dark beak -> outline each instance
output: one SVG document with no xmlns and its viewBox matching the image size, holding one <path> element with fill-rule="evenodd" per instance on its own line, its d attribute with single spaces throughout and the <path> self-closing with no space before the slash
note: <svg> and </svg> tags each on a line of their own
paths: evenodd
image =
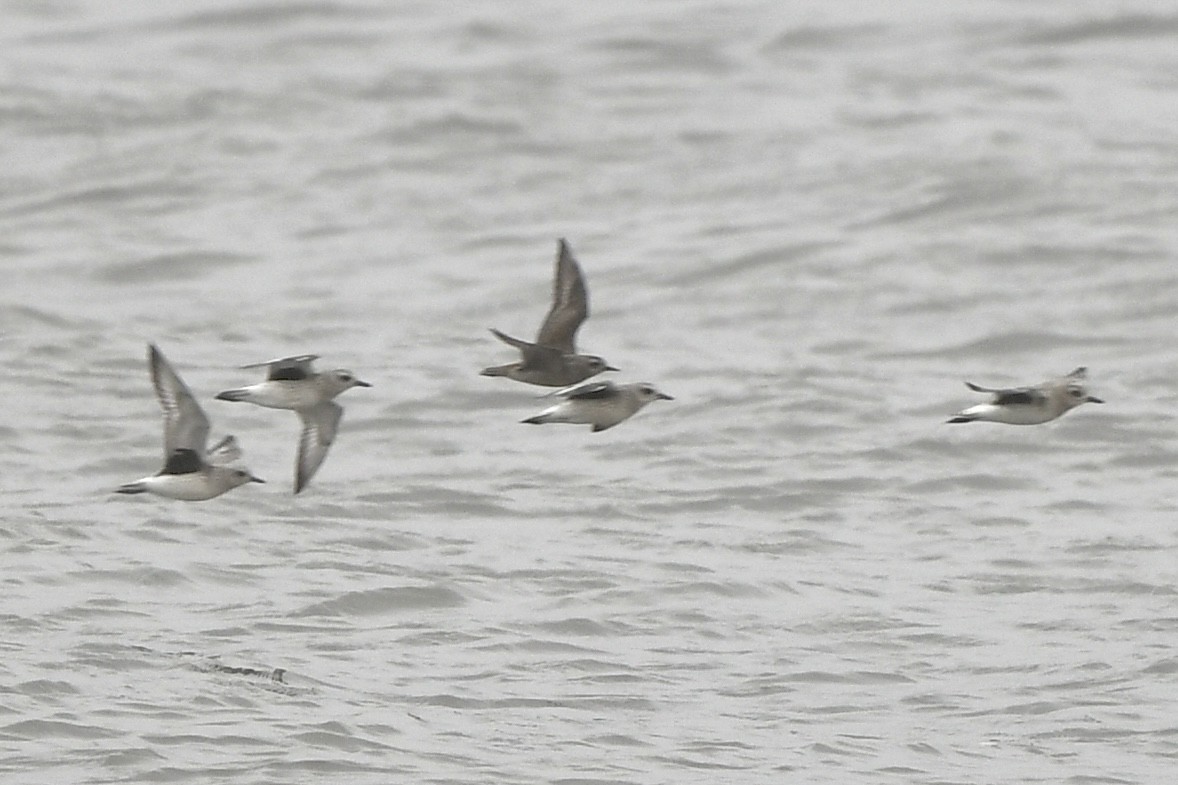
<svg viewBox="0 0 1178 785">
<path fill-rule="evenodd" d="M 1087 402 L 1102 404 L 1106 402 L 1104 400 L 1094 396 L 1087 396 Z"/>
<path fill-rule="evenodd" d="M 366 387 L 371 387 L 374 385 L 357 379 L 355 382 L 355 386 Z"/>
<path fill-rule="evenodd" d="M 616 372 L 621 370 L 617 368 L 609 365 L 608 365 L 602 370 L 607 371 L 614 371 Z"/>
<path fill-rule="evenodd" d="M 254 476 L 251 475 L 250 480 L 252 482 L 261 483 L 265 484 L 265 480 L 262 479 L 258 477 Z"/>
<path fill-rule="evenodd" d="M 667 400 L 673 400 L 675 399 L 671 396 L 660 392 L 657 397 L 660 399 Z"/>
</svg>

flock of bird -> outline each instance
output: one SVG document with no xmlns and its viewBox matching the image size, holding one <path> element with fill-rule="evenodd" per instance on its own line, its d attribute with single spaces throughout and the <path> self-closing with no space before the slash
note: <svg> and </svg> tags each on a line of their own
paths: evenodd
<svg viewBox="0 0 1178 785">
<path fill-rule="evenodd" d="M 558 389 L 547 394 L 563 400 L 522 421 L 531 424 L 561 423 L 588 424 L 595 433 L 616 426 L 655 400 L 674 400 L 648 382 L 623 384 L 587 380 L 605 371 L 618 371 L 601 357 L 576 352 L 575 335 L 589 313 L 587 289 L 583 274 L 565 239 L 558 240 L 552 304 L 533 343 L 490 329 L 495 336 L 521 353 L 521 361 L 484 368 L 480 374 Z M 245 469 L 231 466 L 242 454 L 232 435 L 207 448 L 210 422 L 185 383 L 154 344 L 149 344 L 148 356 L 151 379 L 164 415 L 164 466 L 157 474 L 121 485 L 115 492 L 126 494 L 150 493 L 173 499 L 195 501 L 211 499 L 248 482 L 265 482 Z M 258 384 L 222 391 L 215 399 L 296 411 L 302 423 L 295 469 L 294 494 L 302 492 L 323 462 L 337 433 L 344 410 L 333 400 L 351 387 L 372 387 L 345 369 L 317 373 L 311 366 L 317 355 L 301 355 L 241 366 L 245 369 L 267 368 L 267 378 Z M 1067 375 L 1031 386 L 1003 389 L 989 388 L 965 382 L 971 390 L 991 394 L 990 400 L 963 410 L 948 420 L 949 424 L 983 421 L 1020 425 L 1045 423 L 1084 403 L 1104 403 L 1085 389 L 1086 369 L 1080 366 Z"/>
<path fill-rule="evenodd" d="M 149 367 L 154 388 L 164 415 L 164 465 L 159 473 L 120 486 L 115 492 L 126 494 L 150 493 L 169 498 L 187 501 L 208 500 L 247 482 L 265 482 L 242 468 L 232 467 L 242 453 L 234 437 L 227 436 L 212 447 L 206 447 L 211 423 L 188 387 L 178 375 L 156 345 L 148 346 Z M 217 399 L 229 401 L 243 401 L 269 408 L 293 410 L 299 415 L 302 425 L 296 462 L 294 493 L 302 491 L 323 461 L 336 435 L 343 410 L 333 399 L 348 388 L 372 386 L 342 368 L 321 374 L 312 370 L 313 355 L 302 355 L 242 366 L 246 368 L 267 367 L 267 379 L 260 383 L 219 393 Z"/>
</svg>

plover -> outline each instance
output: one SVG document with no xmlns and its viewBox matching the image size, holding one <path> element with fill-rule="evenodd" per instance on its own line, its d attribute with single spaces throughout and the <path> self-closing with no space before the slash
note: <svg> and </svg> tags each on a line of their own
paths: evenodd
<svg viewBox="0 0 1178 785">
<path fill-rule="evenodd" d="M 372 387 L 369 383 L 359 380 L 351 371 L 340 369 L 319 373 L 311 368 L 318 355 L 301 355 L 240 366 L 244 369 L 264 367 L 268 369 L 266 381 L 245 387 L 223 391 L 215 397 L 220 400 L 249 402 L 268 408 L 295 410 L 301 419 L 302 426 L 297 455 L 294 488 L 295 495 L 305 488 L 323 461 L 336 435 L 343 411 L 332 399 L 352 387 Z"/>
<path fill-rule="evenodd" d="M 989 402 L 970 407 L 958 413 L 946 422 L 952 423 L 963 423 L 977 421 L 987 421 L 1017 425 L 1030 425 L 1048 422 L 1084 403 L 1105 403 L 1102 399 L 1088 394 L 1085 385 L 1086 367 L 1078 367 L 1065 376 L 1046 381 L 1038 385 L 1006 389 L 987 388 L 968 382 L 964 382 L 971 390 L 992 394 Z"/>
<path fill-rule="evenodd" d="M 575 334 L 589 314 L 587 291 L 582 272 L 565 239 L 560 237 L 555 269 L 552 305 L 533 343 L 512 337 L 492 327 L 491 332 L 502 341 L 521 351 L 523 361 L 482 369 L 481 376 L 504 376 L 520 382 L 544 386 L 563 387 L 574 384 L 607 370 L 617 371 L 601 357 L 576 353 Z"/>
<path fill-rule="evenodd" d="M 587 382 L 551 393 L 566 399 L 534 416 L 520 422 L 532 424 L 563 423 L 592 425 L 592 432 L 605 430 L 625 420 L 654 400 L 674 400 L 671 396 L 664 394 L 648 383 L 615 384 L 608 381 Z"/>
<path fill-rule="evenodd" d="M 147 492 L 176 500 L 195 501 L 211 499 L 245 483 L 263 481 L 246 470 L 225 465 L 240 457 L 240 450 L 233 436 L 228 436 L 206 451 L 210 422 L 188 389 L 155 344 L 149 344 L 148 353 L 149 365 L 154 388 L 164 414 L 164 443 L 165 465 L 158 474 L 122 485 L 115 492 L 125 494 L 137 494 Z"/>
</svg>

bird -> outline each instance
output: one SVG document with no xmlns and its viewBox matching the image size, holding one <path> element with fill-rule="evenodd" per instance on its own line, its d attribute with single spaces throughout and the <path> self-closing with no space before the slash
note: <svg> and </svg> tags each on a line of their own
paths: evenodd
<svg viewBox="0 0 1178 785">
<path fill-rule="evenodd" d="M 155 344 L 148 344 L 148 358 L 152 382 L 164 415 L 164 467 L 158 474 L 121 485 L 115 492 L 123 494 L 151 493 L 168 498 L 186 501 L 199 501 L 211 499 L 246 483 L 264 481 L 247 470 L 226 465 L 240 457 L 241 452 L 233 436 L 228 436 L 206 451 L 210 422 L 190 391 Z"/>
<path fill-rule="evenodd" d="M 576 332 L 589 315 L 587 289 L 582 272 L 566 240 L 560 237 L 555 268 L 552 304 L 541 326 L 534 343 L 512 337 L 494 328 L 490 330 L 497 338 L 520 351 L 523 360 L 508 364 L 484 368 L 479 374 L 486 376 L 500 376 L 526 383 L 543 386 L 564 387 L 575 384 L 605 371 L 618 371 L 601 357 L 577 353 L 575 345 Z"/>
<path fill-rule="evenodd" d="M 1016 425 L 1031 425 L 1044 423 L 1056 419 L 1068 411 L 1085 403 L 1105 403 L 1102 399 L 1088 393 L 1085 384 L 1087 369 L 1079 366 L 1067 375 L 1032 386 L 1004 389 L 987 388 L 965 381 L 966 386 L 973 391 L 992 394 L 991 401 L 966 408 L 949 419 L 947 423 L 964 423 L 978 421 L 988 421 Z"/>
<path fill-rule="evenodd" d="M 242 369 L 267 368 L 267 380 L 253 385 L 222 391 L 215 399 L 236 402 L 243 401 L 270 408 L 292 410 L 298 413 L 302 423 L 296 462 L 294 493 L 298 494 L 305 488 L 323 461 L 337 433 L 344 410 L 332 399 L 352 387 L 373 387 L 370 383 L 360 380 L 351 371 L 340 369 L 316 373 L 311 366 L 317 355 L 305 354 L 241 366 Z"/>
<path fill-rule="evenodd" d="M 549 393 L 564 398 L 564 400 L 521 422 L 531 424 L 561 423 L 580 424 L 590 424 L 593 432 L 606 430 L 629 418 L 649 403 L 656 400 L 674 400 L 671 396 L 661 392 L 649 383 L 616 384 L 609 381 L 591 381 Z"/>
</svg>

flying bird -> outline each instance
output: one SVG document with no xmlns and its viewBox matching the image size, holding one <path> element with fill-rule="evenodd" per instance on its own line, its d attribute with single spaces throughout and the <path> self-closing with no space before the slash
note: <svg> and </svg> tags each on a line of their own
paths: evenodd
<svg viewBox="0 0 1178 785">
<path fill-rule="evenodd" d="M 534 343 L 515 338 L 493 328 L 491 332 L 498 338 L 521 352 L 522 360 L 509 364 L 484 368 L 480 374 L 486 376 L 502 376 L 518 381 L 542 386 L 563 387 L 577 383 L 604 371 L 617 371 L 601 357 L 577 353 L 575 345 L 576 332 L 589 315 L 587 289 L 582 272 L 565 239 L 561 238 L 558 243 L 553 289 L 553 302 L 541 326 Z"/>
<path fill-rule="evenodd" d="M 563 423 L 592 425 L 592 432 L 605 430 L 627 419 L 649 403 L 656 400 L 673 400 L 672 396 L 662 393 L 649 383 L 616 384 L 608 381 L 591 381 L 551 393 L 565 399 L 538 414 L 520 422 L 531 424 Z"/>
<path fill-rule="evenodd" d="M 267 368 L 267 380 L 249 386 L 223 391 L 215 397 L 219 400 L 247 402 L 269 408 L 293 410 L 298 413 L 302 423 L 296 462 L 294 493 L 298 493 L 305 488 L 324 460 L 338 430 L 344 410 L 332 399 L 352 387 L 372 387 L 369 383 L 358 379 L 351 371 L 340 369 L 316 373 L 311 366 L 317 355 L 299 355 L 241 366 L 242 369 Z"/>
<path fill-rule="evenodd" d="M 1056 419 L 1068 411 L 1085 403 L 1105 403 L 1101 398 L 1088 394 L 1085 383 L 1087 368 L 1078 367 L 1065 376 L 1043 382 L 1038 385 L 1003 389 L 983 387 L 967 381 L 966 386 L 973 391 L 991 394 L 990 401 L 967 408 L 949 419 L 947 423 L 964 423 L 978 421 L 986 421 L 1017 425 L 1031 425 L 1044 423 Z"/>
<path fill-rule="evenodd" d="M 168 498 L 187 501 L 198 501 L 211 499 L 248 482 L 265 482 L 247 470 L 226 465 L 239 458 L 241 453 L 234 438 L 228 435 L 210 449 L 205 450 L 210 427 L 209 420 L 185 384 L 176 373 L 157 346 L 149 343 L 148 358 L 152 382 L 164 415 L 164 467 L 159 473 L 120 486 L 115 492 L 125 494 L 151 493 Z"/>
</svg>

